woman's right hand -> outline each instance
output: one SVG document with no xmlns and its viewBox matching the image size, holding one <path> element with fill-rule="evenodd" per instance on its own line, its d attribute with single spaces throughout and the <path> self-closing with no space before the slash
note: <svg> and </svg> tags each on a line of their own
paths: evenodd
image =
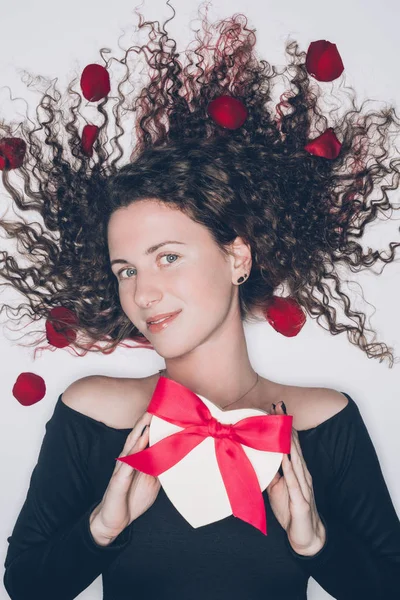
<svg viewBox="0 0 400 600">
<path fill-rule="evenodd" d="M 90 527 L 93 535 L 105 540 L 111 540 L 118 536 L 127 526 L 150 508 L 157 496 L 161 485 L 158 478 L 138 471 L 126 463 L 117 460 L 115 468 L 101 502 L 94 509 L 90 517 Z M 149 428 L 152 417 L 149 413 L 145 412 L 128 435 L 123 450 L 119 456 L 120 458 L 145 449 L 149 439 Z M 147 424 L 145 431 L 141 434 Z"/>
</svg>

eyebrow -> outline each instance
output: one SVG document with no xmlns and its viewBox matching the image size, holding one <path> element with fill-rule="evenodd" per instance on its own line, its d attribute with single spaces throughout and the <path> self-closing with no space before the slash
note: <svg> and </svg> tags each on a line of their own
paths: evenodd
<svg viewBox="0 0 400 600">
<path fill-rule="evenodd" d="M 157 244 L 153 246 L 152 246 L 145 251 L 145 255 L 149 255 L 153 253 L 159 249 L 161 247 L 168 244 L 177 244 L 186 245 L 185 243 L 177 241 L 172 240 L 168 240 Z M 119 259 L 115 259 L 111 261 L 111 266 L 118 263 L 122 263 L 123 264 L 131 262 L 129 261 L 121 258 Z"/>
</svg>

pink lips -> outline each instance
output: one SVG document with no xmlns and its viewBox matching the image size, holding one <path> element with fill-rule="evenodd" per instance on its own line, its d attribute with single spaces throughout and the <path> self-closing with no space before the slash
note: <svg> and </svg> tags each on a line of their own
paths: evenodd
<svg viewBox="0 0 400 600">
<path fill-rule="evenodd" d="M 171 315 L 171 316 L 159 323 L 152 324 L 148 324 L 147 326 L 149 331 L 153 333 L 155 333 L 161 331 L 167 327 L 180 313 L 182 311 L 180 311 Z"/>
</svg>

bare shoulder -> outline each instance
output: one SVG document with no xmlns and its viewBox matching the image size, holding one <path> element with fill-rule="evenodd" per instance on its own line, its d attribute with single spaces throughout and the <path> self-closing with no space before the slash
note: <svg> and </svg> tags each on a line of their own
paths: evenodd
<svg viewBox="0 0 400 600">
<path fill-rule="evenodd" d="M 299 431 L 310 429 L 316 427 L 334 416 L 346 407 L 349 401 L 342 393 L 331 388 L 286 386 L 287 388 L 280 399 L 284 399 L 288 414 L 293 414 L 293 427 Z"/>
<path fill-rule="evenodd" d="M 64 404 L 77 411 L 111 427 L 121 429 L 133 427 L 136 422 L 146 409 L 142 380 L 133 378 L 120 378 L 97 375 L 91 375 L 77 380 L 70 384 L 62 394 L 61 400 Z"/>
</svg>

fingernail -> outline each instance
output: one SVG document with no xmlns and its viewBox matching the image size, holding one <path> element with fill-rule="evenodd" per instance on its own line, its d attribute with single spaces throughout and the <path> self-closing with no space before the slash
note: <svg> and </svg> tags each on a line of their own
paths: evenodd
<svg viewBox="0 0 400 600">
<path fill-rule="evenodd" d="M 282 400 L 281 406 L 283 411 L 286 416 L 287 414 L 287 412 L 286 407 L 284 402 Z"/>
<path fill-rule="evenodd" d="M 141 433 L 141 437 L 146 429 L 147 426 L 148 428 L 148 425 L 146 425 L 143 429 Z"/>
</svg>

